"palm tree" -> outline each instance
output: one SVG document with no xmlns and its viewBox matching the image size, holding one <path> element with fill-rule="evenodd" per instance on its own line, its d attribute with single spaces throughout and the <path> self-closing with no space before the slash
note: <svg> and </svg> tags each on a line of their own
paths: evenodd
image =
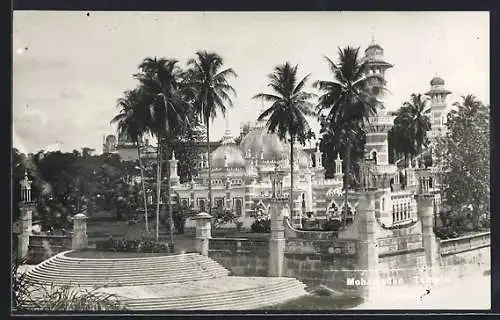
<svg viewBox="0 0 500 320">
<path fill-rule="evenodd" d="M 376 113 L 376 109 L 379 104 L 376 95 L 369 92 L 368 88 L 374 88 L 373 92 L 382 92 L 386 89 L 381 85 L 371 82 L 369 78 L 364 75 L 367 65 L 359 57 L 359 48 L 354 48 L 349 46 L 338 51 L 339 59 L 339 63 L 337 64 L 327 57 L 325 57 L 333 74 L 333 79 L 326 81 L 319 81 L 315 82 L 315 86 L 324 93 L 320 96 L 318 106 L 320 115 L 324 110 L 328 110 L 328 114 L 326 118 L 330 131 L 337 133 L 347 142 L 347 149 L 344 158 L 346 159 L 344 193 L 344 214 L 347 212 L 348 204 L 347 196 L 351 163 L 351 152 L 353 140 L 362 135 L 364 121 L 369 117 Z"/>
<path fill-rule="evenodd" d="M 253 99 L 261 99 L 272 104 L 259 116 L 258 120 L 268 118 L 267 123 L 269 133 L 277 133 L 281 139 L 288 139 L 290 143 L 290 163 L 291 171 L 290 210 L 293 215 L 293 198 L 294 170 L 293 166 L 294 162 L 294 145 L 297 141 L 303 143 L 305 142 L 307 134 L 311 129 L 305 116 L 311 116 L 315 114 L 310 109 L 314 106 L 309 100 L 315 95 L 302 91 L 308 79 L 309 74 L 297 82 L 297 73 L 298 65 L 292 67 L 287 61 L 285 64 L 276 66 L 273 73 L 268 74 L 269 82 L 268 86 L 275 92 L 273 94 L 261 93 L 254 96 Z"/>
<path fill-rule="evenodd" d="M 200 118 L 206 127 L 208 160 L 208 190 L 209 214 L 211 214 L 212 202 L 212 191 L 210 151 L 210 137 L 209 133 L 210 123 L 217 115 L 220 111 L 225 116 L 227 108 L 234 106 L 230 94 L 236 96 L 236 92 L 232 86 L 228 83 L 227 78 L 230 76 L 238 77 L 231 67 L 223 70 L 223 59 L 218 53 L 203 51 L 196 51 L 196 57 L 188 60 L 189 69 L 187 70 L 185 83 L 193 90 L 191 98 L 193 102 L 194 111 Z"/>
<path fill-rule="evenodd" d="M 187 115 L 191 106 L 186 100 L 184 94 L 184 88 L 181 84 L 181 70 L 177 65 L 178 61 L 174 59 L 156 58 L 145 58 L 138 68 L 142 71 L 134 76 L 140 81 L 142 91 L 148 104 L 151 117 L 149 126 L 151 131 L 156 137 L 158 142 L 157 151 L 157 193 L 156 216 L 156 239 L 159 239 L 159 218 L 161 191 L 162 173 L 161 169 L 163 162 L 163 143 L 181 131 L 183 127 L 188 124 Z M 170 170 L 167 170 L 168 195 L 167 200 L 169 211 L 170 237 L 171 244 L 173 247 L 173 221 L 171 199 L 171 191 Z M 169 155 L 168 147 L 165 143 L 165 155 Z"/>
<path fill-rule="evenodd" d="M 131 141 L 137 145 L 137 149 L 141 178 L 141 184 L 143 196 L 145 215 L 145 222 L 146 232 L 149 232 L 147 204 L 147 197 L 145 188 L 144 171 L 141 154 L 141 144 L 143 135 L 148 132 L 148 125 L 150 122 L 149 111 L 148 106 L 144 104 L 144 100 L 138 88 L 125 92 L 123 97 L 119 98 L 117 101 L 117 106 L 120 110 L 119 114 L 114 117 L 111 121 L 111 123 L 117 123 L 119 134 L 125 134 Z"/>
<path fill-rule="evenodd" d="M 406 122 L 408 133 L 415 151 L 418 156 L 422 151 L 422 147 L 426 140 L 427 132 L 431 127 L 430 118 L 429 120 L 430 109 L 428 105 L 429 98 L 420 94 L 412 93 L 409 101 L 405 102 L 398 112 L 396 117 L 400 117 Z"/>
</svg>

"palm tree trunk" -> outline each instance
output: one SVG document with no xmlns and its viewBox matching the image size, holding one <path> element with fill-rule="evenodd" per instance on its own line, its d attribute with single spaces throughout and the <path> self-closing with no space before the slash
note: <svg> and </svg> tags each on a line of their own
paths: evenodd
<svg viewBox="0 0 500 320">
<path fill-rule="evenodd" d="M 167 197 L 169 214 L 170 238 L 170 242 L 172 250 L 173 248 L 173 243 L 174 245 L 173 236 L 173 229 L 174 231 L 173 218 L 172 206 L 171 197 L 171 187 L 170 162 L 167 169 L 167 177 L 168 193 Z"/>
<path fill-rule="evenodd" d="M 157 188 L 156 209 L 156 240 L 159 240 L 159 218 L 160 209 L 161 187 L 161 168 L 162 162 L 161 141 L 161 136 L 158 137 L 157 158 Z"/>
<path fill-rule="evenodd" d="M 345 227 L 346 221 L 346 217 L 348 209 L 348 189 L 350 170 L 350 160 L 351 146 L 350 141 L 349 139 L 347 143 L 346 160 L 345 178 L 344 193 L 344 210 L 342 213 L 342 222 Z"/>
<path fill-rule="evenodd" d="M 290 205 L 290 213 L 293 220 L 294 206 L 293 196 L 294 176 L 294 141 L 293 136 L 290 140 L 290 184 L 291 182 L 290 189 L 290 201 L 289 199 Z"/>
<path fill-rule="evenodd" d="M 138 155 L 139 161 L 140 170 L 141 178 L 141 184 L 143 195 L 145 214 L 145 224 L 146 232 L 149 232 L 148 221 L 147 201 L 147 197 L 145 188 L 144 175 L 143 163 L 142 162 L 140 149 L 140 145 L 138 143 L 137 148 Z"/>
<path fill-rule="evenodd" d="M 212 190 L 211 171 L 211 162 L 210 147 L 209 128 L 209 120 L 207 120 L 206 123 L 207 144 L 208 160 L 208 212 L 211 216 L 212 203 L 211 205 L 212 199 Z"/>
</svg>

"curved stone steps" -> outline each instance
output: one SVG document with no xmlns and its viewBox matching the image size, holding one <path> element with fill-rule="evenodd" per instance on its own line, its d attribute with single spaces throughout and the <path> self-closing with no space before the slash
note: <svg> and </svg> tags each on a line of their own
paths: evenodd
<svg viewBox="0 0 500 320">
<path fill-rule="evenodd" d="M 104 274 L 81 276 L 73 276 L 69 274 L 63 274 L 55 272 L 47 273 L 42 273 L 30 275 L 30 279 L 37 279 L 49 281 L 54 280 L 61 282 L 83 283 L 88 282 L 97 282 L 114 280 L 114 282 L 121 281 L 127 282 L 127 283 L 152 280 L 149 282 L 160 281 L 180 279 L 189 281 L 189 277 L 196 278 L 212 278 L 218 276 L 227 276 L 226 272 L 208 270 L 205 272 L 175 274 L 162 274 L 154 276 L 143 274 L 145 275 L 130 275 L 116 276 Z"/>
<path fill-rule="evenodd" d="M 101 270 L 107 272 L 122 272 L 122 271 L 131 273 L 142 272 L 166 271 L 171 270 L 196 269 L 203 270 L 209 268 L 214 268 L 222 270 L 228 270 L 215 263 L 199 262 L 173 264 L 169 265 L 149 266 L 143 266 L 125 267 L 118 265 L 108 267 L 90 266 L 60 265 L 57 261 L 53 262 L 51 261 L 38 266 L 38 268 L 50 268 L 55 269 L 66 270 L 69 272 L 88 272 L 96 270 L 99 271 Z"/>
<path fill-rule="evenodd" d="M 61 264 L 70 265 L 74 265 L 83 267 L 87 266 L 98 267 L 105 267 L 119 265 L 124 267 L 145 266 L 153 266 L 180 263 L 191 263 L 196 261 L 205 262 L 214 261 L 199 254 L 185 254 L 183 255 L 178 255 L 173 258 L 170 256 L 161 257 L 141 258 L 106 259 L 87 259 L 67 257 L 63 255 L 57 255 L 48 260 L 52 261 L 56 261 Z"/>
<path fill-rule="evenodd" d="M 34 283 L 44 284 L 67 285 L 94 286 L 94 287 L 107 286 L 124 286 L 145 285 L 164 284 L 184 282 L 195 281 L 227 276 L 227 273 L 221 273 L 207 274 L 188 274 L 180 276 L 179 275 L 163 276 L 150 276 L 127 278 L 108 277 L 106 278 L 94 278 L 90 277 L 84 278 L 62 278 L 55 275 L 48 276 L 46 275 L 31 275 L 28 280 Z"/>
<path fill-rule="evenodd" d="M 156 284 L 164 284 L 215 278 L 229 275 L 229 271 L 218 263 L 209 258 L 196 253 L 156 257 L 109 259 L 91 259 L 67 257 L 63 252 L 41 263 L 28 272 L 28 280 L 34 283 L 43 284 L 68 285 L 95 286 L 126 286 Z"/>
<path fill-rule="evenodd" d="M 132 274 L 136 274 L 137 272 L 150 273 L 156 271 L 161 271 L 166 272 L 172 270 L 176 271 L 179 270 L 204 270 L 208 269 L 219 270 L 228 270 L 215 263 L 197 262 L 182 264 L 175 264 L 162 266 L 148 267 L 139 267 L 139 266 L 131 268 L 118 265 L 110 267 L 97 267 L 87 266 L 83 267 L 71 265 L 62 265 L 56 262 L 49 261 L 36 267 L 39 269 L 47 269 L 81 273 L 90 272 L 94 275 L 95 271 L 99 272 L 104 272 L 108 273 L 113 272 L 122 272 Z"/>
<path fill-rule="evenodd" d="M 295 279 L 287 278 L 279 283 L 273 283 L 266 285 L 246 289 L 198 295 L 190 296 L 147 299 L 126 299 L 122 300 L 127 309 L 134 310 L 238 310 L 253 309 L 265 306 L 269 306 L 307 295 L 304 284 Z"/>
</svg>

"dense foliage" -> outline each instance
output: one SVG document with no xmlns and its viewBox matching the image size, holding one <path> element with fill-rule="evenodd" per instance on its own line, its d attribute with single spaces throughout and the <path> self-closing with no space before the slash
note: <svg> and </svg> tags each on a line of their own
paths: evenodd
<svg viewBox="0 0 500 320">
<path fill-rule="evenodd" d="M 17 219 L 19 212 L 17 206 L 20 200 L 20 182 L 26 171 L 32 183 L 32 199 L 36 200 L 37 210 L 33 218 L 35 221 L 40 220 L 43 226 L 54 225 L 67 226 L 69 222 L 68 217 L 81 210 L 86 210 L 91 215 L 96 210 L 115 210 L 119 218 L 132 214 L 135 209 L 141 201 L 138 188 L 126 183 L 127 178 L 138 175 L 135 165 L 121 162 L 119 156 L 114 154 L 92 155 L 87 152 L 80 152 L 76 150 L 70 153 L 66 153 L 59 151 L 47 152 L 41 151 L 35 154 L 27 155 L 20 153 L 17 149 L 13 149 L 13 177 L 12 181 L 14 210 L 13 211 L 13 220 Z"/>
<path fill-rule="evenodd" d="M 221 207 L 214 207 L 216 208 L 212 208 L 212 220 L 213 228 L 216 229 L 220 228 L 221 226 L 225 224 L 236 223 L 236 220 L 239 218 L 236 213 L 232 210 Z"/>
<path fill-rule="evenodd" d="M 453 227 L 458 230 L 463 230 L 471 227 L 476 230 L 489 225 L 490 207 L 490 185 L 489 181 L 490 173 L 490 138 L 489 107 L 484 105 L 472 95 L 462 96 L 462 101 L 454 104 L 456 109 L 449 113 L 446 125 L 447 129 L 446 135 L 438 141 L 435 151 L 436 157 L 436 163 L 442 170 L 441 180 L 443 184 L 442 194 L 444 201 L 447 205 L 447 214 L 453 216 L 445 220 L 445 227 L 453 223 Z"/>
<path fill-rule="evenodd" d="M 416 156 L 422 152 L 422 147 L 427 144 L 427 131 L 431 129 L 429 101 L 428 97 L 417 94 L 412 94 L 409 101 L 405 102 L 401 108 L 395 114 L 394 125 L 389 132 L 388 136 L 390 153 L 393 161 L 399 160 L 399 155 L 403 155 L 405 159 L 406 164 L 409 156 Z"/>
<path fill-rule="evenodd" d="M 96 242 L 96 249 L 100 251 L 123 252 L 130 252 L 153 253 L 167 253 L 172 251 L 166 243 L 157 241 L 149 238 L 133 239 L 121 238 L 123 239 L 113 239 L 111 236 L 109 239 L 103 242 Z"/>
<path fill-rule="evenodd" d="M 271 231 L 271 220 L 269 219 L 260 219 L 254 221 L 251 226 L 251 232 L 256 233 L 270 233 Z"/>
</svg>

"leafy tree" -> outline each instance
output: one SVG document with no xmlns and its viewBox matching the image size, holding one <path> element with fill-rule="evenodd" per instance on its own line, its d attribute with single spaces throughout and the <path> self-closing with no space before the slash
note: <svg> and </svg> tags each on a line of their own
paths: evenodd
<svg viewBox="0 0 500 320">
<path fill-rule="evenodd" d="M 203 122 L 206 128 L 207 147 L 208 157 L 208 184 L 209 214 L 211 214 L 212 192 L 210 149 L 210 122 L 216 117 L 219 112 L 225 116 L 226 109 L 233 106 L 232 100 L 230 94 L 236 96 L 236 92 L 227 80 L 229 76 L 237 76 L 233 69 L 229 68 L 221 70 L 224 64 L 223 58 L 216 53 L 204 51 L 196 51 L 196 57 L 188 60 L 188 69 L 185 76 L 185 82 L 188 87 L 192 89 L 192 99 L 195 112 Z"/>
<path fill-rule="evenodd" d="M 222 225 L 230 223 L 234 223 L 237 220 L 238 216 L 232 210 L 224 208 L 225 207 L 216 207 L 211 211 L 214 213 L 212 221 L 213 221 L 213 229 L 219 229 Z"/>
<path fill-rule="evenodd" d="M 328 110 L 328 114 L 324 120 L 325 124 L 325 133 L 334 136 L 339 135 L 339 140 L 343 140 L 346 147 L 346 151 L 344 156 L 345 162 L 345 181 L 344 185 L 345 191 L 344 208 L 348 208 L 347 195 L 349 182 L 351 162 L 352 145 L 354 141 L 359 141 L 363 135 L 363 123 L 369 117 L 376 114 L 377 106 L 382 106 L 377 99 L 377 95 L 385 90 L 382 83 L 372 82 L 370 76 L 364 76 L 367 66 L 359 57 L 359 48 L 348 47 L 339 50 L 339 63 L 337 64 L 327 57 L 325 57 L 333 74 L 333 79 L 326 81 L 319 81 L 315 82 L 315 86 L 323 93 L 320 97 L 318 106 L 320 114 L 325 110 Z"/>
<path fill-rule="evenodd" d="M 473 229 L 478 229 L 480 225 L 480 218 L 484 216 L 489 217 L 490 211 L 489 204 L 490 186 L 488 182 L 490 171 L 490 164 L 489 160 L 490 148 L 489 106 L 485 106 L 473 95 L 462 96 L 462 101 L 453 104 L 458 110 L 452 110 L 448 115 L 447 124 L 447 133 L 443 138 L 438 140 L 436 148 L 436 163 L 442 170 L 443 198 L 445 203 L 450 207 L 451 211 L 459 215 L 465 215 L 472 223 Z"/>
<path fill-rule="evenodd" d="M 138 158 L 140 170 L 145 216 L 145 222 L 146 232 L 149 232 L 148 223 L 147 198 L 144 177 L 144 168 L 141 155 L 141 146 L 142 138 L 149 130 L 148 125 L 151 121 L 149 107 L 145 102 L 145 100 L 139 89 L 124 92 L 124 97 L 118 99 L 117 105 L 120 109 L 120 113 L 112 119 L 111 123 L 118 123 L 118 128 L 119 134 L 125 134 L 137 147 Z"/>
<path fill-rule="evenodd" d="M 427 143 L 427 131 L 431 129 L 431 125 L 429 117 L 430 113 L 430 109 L 428 105 L 429 98 L 420 94 L 413 93 L 410 98 L 410 101 L 405 102 L 401 108 L 395 113 L 396 117 L 394 121 L 394 127 L 389 131 L 390 149 L 394 148 L 399 153 L 403 153 L 405 156 L 405 161 L 406 163 L 408 154 L 415 155 L 422 153 L 422 147 Z"/>
<path fill-rule="evenodd" d="M 268 85 L 272 90 L 274 94 L 260 93 L 254 96 L 253 99 L 261 99 L 272 104 L 258 117 L 259 121 L 267 118 L 267 127 L 269 132 L 276 133 L 283 140 L 287 139 L 290 143 L 290 159 L 289 157 L 291 171 L 290 202 L 290 209 L 293 213 L 293 204 L 294 198 L 293 194 L 294 176 L 294 144 L 297 142 L 304 144 L 306 139 L 306 134 L 310 131 L 310 127 L 305 116 L 310 116 L 315 114 L 310 110 L 313 106 L 310 100 L 314 95 L 306 92 L 303 89 L 308 79 L 309 74 L 297 82 L 297 73 L 298 65 L 292 66 L 287 62 L 282 65 L 279 65 L 274 68 L 274 72 L 268 75 L 269 81 Z"/>
<path fill-rule="evenodd" d="M 178 134 L 187 123 L 187 116 L 191 106 L 186 100 L 185 89 L 181 82 L 181 70 L 177 65 L 178 61 L 174 59 L 156 58 L 145 58 L 139 67 L 141 72 L 134 77 L 139 80 L 142 91 L 146 100 L 146 104 L 150 106 L 151 116 L 151 121 L 149 124 L 150 131 L 156 136 L 158 141 L 157 154 L 157 191 L 157 199 L 160 199 L 162 178 L 161 169 L 164 159 L 163 155 L 170 156 L 171 151 L 165 143 L 170 138 Z M 167 201 L 169 210 L 170 240 L 173 246 L 173 221 L 171 201 L 170 174 L 170 170 L 166 170 L 167 174 L 168 192 Z M 160 204 L 157 200 L 156 212 L 157 219 L 156 228 L 156 239 L 158 239 L 159 233 L 159 220 Z M 167 149 L 163 154 L 163 148 Z"/>
<path fill-rule="evenodd" d="M 325 175 L 326 177 L 330 178 L 334 177 L 335 169 L 335 160 L 338 154 L 344 155 L 347 153 L 347 149 L 350 148 L 351 159 L 349 169 L 350 175 L 348 179 L 343 181 L 348 181 L 350 187 L 355 187 L 359 185 L 359 182 L 357 178 L 360 172 L 359 162 L 364 159 L 364 148 L 366 137 L 365 132 L 361 130 L 356 131 L 356 136 L 351 140 L 344 134 L 342 130 L 330 130 L 331 125 L 326 116 L 321 116 L 320 121 L 321 128 L 320 131 L 319 148 L 323 153 L 323 165 L 326 170 Z"/>
</svg>

